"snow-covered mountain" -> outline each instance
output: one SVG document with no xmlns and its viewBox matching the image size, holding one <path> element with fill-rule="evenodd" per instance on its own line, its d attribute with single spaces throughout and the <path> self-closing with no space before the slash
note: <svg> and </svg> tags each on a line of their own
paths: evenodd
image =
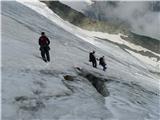
<svg viewBox="0 0 160 120">
<path fill-rule="evenodd" d="M 133 50 L 127 52 L 111 42 L 101 40 L 96 37 L 98 37 L 110 39 L 110 41 L 114 41 L 117 39 L 123 42 L 123 39 L 121 39 L 120 34 L 116 35 L 105 33 L 92 32 L 81 29 L 65 21 L 49 9 L 45 4 L 35 0 L 34 2 L 23 2 L 19 0 L 18 2 L 10 1 L 7 2 L 3 1 L 1 2 L 2 8 L 1 14 L 2 22 L 2 74 L 2 120 L 16 120 L 20 119 L 25 120 L 33 120 L 37 119 L 42 120 L 50 119 L 55 120 L 122 120 L 157 120 L 160 118 L 159 111 L 159 69 L 158 67 L 159 63 L 151 64 L 147 64 L 143 61 L 141 61 L 132 55 Z M 41 60 L 38 41 L 41 31 L 45 31 L 51 42 L 50 48 L 51 62 L 46 64 Z M 107 71 L 103 72 L 100 66 L 95 70 L 88 61 L 88 55 L 91 50 L 96 50 L 96 56 L 99 57 L 104 55 L 107 63 Z M 128 46 L 136 47 L 132 45 L 132 44 L 124 43 Z M 136 48 L 146 50 L 143 48 L 140 47 Z"/>
</svg>

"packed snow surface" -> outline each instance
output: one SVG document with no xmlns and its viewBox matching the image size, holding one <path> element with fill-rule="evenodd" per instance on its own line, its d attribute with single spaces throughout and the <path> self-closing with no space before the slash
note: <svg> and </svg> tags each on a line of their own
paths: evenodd
<svg viewBox="0 0 160 120">
<path fill-rule="evenodd" d="M 2 95 L 2 120 L 59 120 L 138 120 L 157 120 L 160 118 L 159 103 L 159 81 L 160 77 L 155 67 L 148 65 L 117 46 L 106 41 L 98 41 L 91 35 L 63 20 L 55 14 L 44 4 L 36 0 L 33 2 L 24 2 L 20 1 L 16 2 L 12 1 L 2 2 L 2 10 L 1 14 L 2 20 Z M 41 31 L 45 31 L 51 42 L 50 49 L 51 62 L 47 63 L 43 62 L 40 56 L 38 41 Z M 96 56 L 100 57 L 104 55 L 107 63 L 107 71 L 103 72 L 100 66 L 95 70 L 88 61 L 88 55 L 91 50 L 96 50 Z M 83 74 L 93 75 L 98 80 L 105 80 L 106 89 L 109 93 L 107 97 L 103 97 L 95 88 Z M 72 81 L 63 79 L 65 75 L 69 75 L 73 77 Z M 76 67 L 80 68 L 79 72 L 76 68 Z"/>
<path fill-rule="evenodd" d="M 122 45 L 126 45 L 130 48 L 137 51 L 150 52 L 155 55 L 159 57 L 160 57 L 160 54 L 158 54 L 152 51 L 142 47 L 143 46 L 136 45 L 132 43 L 130 43 L 122 39 L 121 36 L 125 36 L 125 35 L 118 33 L 120 34 L 111 34 L 99 32 L 89 31 L 81 29 L 71 24 L 66 21 L 62 20 L 60 17 L 55 14 L 45 5 L 36 0 L 33 1 L 35 2 L 31 2 L 18 0 L 16 0 L 26 5 L 32 9 L 36 11 L 44 16 L 48 18 L 52 21 L 54 22 L 66 30 L 72 33 L 78 37 L 79 37 L 84 40 L 90 42 L 92 44 L 97 45 L 95 46 L 99 47 L 97 44 L 97 42 L 92 40 L 98 37 L 99 38 L 106 39 L 106 40 L 114 42 Z M 160 61 L 158 60 L 153 60 L 157 58 L 152 58 L 144 56 L 141 56 L 133 54 L 130 52 L 134 57 L 136 57 L 142 61 L 150 65 L 155 67 L 155 68 L 159 70 L 160 68 Z M 98 44 L 101 44 L 100 48 L 104 44 L 99 43 Z"/>
</svg>

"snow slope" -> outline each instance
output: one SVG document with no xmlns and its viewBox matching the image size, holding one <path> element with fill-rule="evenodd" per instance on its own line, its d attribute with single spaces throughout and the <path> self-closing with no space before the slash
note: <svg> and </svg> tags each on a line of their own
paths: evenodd
<svg viewBox="0 0 160 120">
<path fill-rule="evenodd" d="M 23 5 L 19 2 L 2 2 L 2 83 L 2 120 L 15 120 L 19 119 L 28 120 L 43 119 L 62 120 L 111 120 L 158 120 L 160 116 L 159 113 L 159 75 L 149 72 L 148 65 L 140 61 L 115 45 L 107 42 L 101 43 L 77 28 L 64 21 L 51 11 L 44 4 L 37 1 L 33 2 L 23 2 Z M 110 95 L 105 98 L 100 94 L 97 91 L 85 77 L 78 74 L 74 67 L 81 67 L 86 72 L 80 71 L 84 74 L 88 73 L 96 76 L 96 80 L 104 79 Z M 37 42 L 41 31 L 45 31 L 51 42 L 50 48 L 51 62 L 46 64 L 41 59 Z M 107 72 L 103 72 L 101 67 L 98 66 L 98 69 L 93 69 L 88 60 L 88 52 L 94 49 L 98 57 L 105 55 L 108 66 Z M 65 75 L 73 76 L 74 80 L 72 81 L 68 81 L 64 79 Z"/>
<path fill-rule="evenodd" d="M 97 43 L 95 40 L 97 40 L 97 37 L 100 38 L 117 43 L 121 45 L 125 45 L 132 49 L 137 51 L 150 52 L 155 55 L 159 57 L 160 57 L 160 54 L 158 54 L 140 46 L 134 44 L 126 41 L 121 38 L 121 36 L 125 36 L 121 34 L 111 34 L 99 32 L 89 31 L 81 29 L 71 24 L 66 21 L 62 20 L 60 17 L 55 14 L 44 4 L 37 2 L 37 0 L 34 0 L 34 4 L 33 2 L 23 1 L 19 0 L 20 3 L 27 5 L 27 6 L 41 14 L 57 24 L 66 30 L 72 33 L 86 41 L 91 43 L 92 44 L 98 46 L 96 47 L 101 47 L 104 45 L 100 43 Z M 148 64 L 152 66 L 154 66 L 154 68 L 150 67 L 153 69 L 157 71 L 158 70 L 159 72 L 160 66 L 160 61 L 158 60 L 154 60 L 157 58 L 152 58 L 144 56 L 139 57 L 139 55 L 135 55 L 134 51 L 129 53 L 131 54 L 135 57 Z M 128 52 L 130 51 L 128 50 L 127 50 Z M 123 57 L 122 61 L 124 59 Z M 98 45 L 101 44 L 100 46 Z M 94 42 L 93 40 L 94 39 Z M 157 69 L 154 69 L 155 68 Z"/>
</svg>

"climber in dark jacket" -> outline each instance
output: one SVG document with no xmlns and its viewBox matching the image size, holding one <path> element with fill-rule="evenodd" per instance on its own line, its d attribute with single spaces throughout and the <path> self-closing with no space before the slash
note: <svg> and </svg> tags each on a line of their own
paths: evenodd
<svg viewBox="0 0 160 120">
<path fill-rule="evenodd" d="M 50 61 L 50 57 L 49 53 L 50 47 L 49 48 L 50 41 L 46 36 L 44 32 L 42 32 L 41 35 L 40 39 L 39 37 L 39 41 L 40 49 L 42 58 L 45 62 L 49 61 L 48 62 Z"/>
<path fill-rule="evenodd" d="M 92 62 L 93 67 L 96 68 L 97 68 L 97 63 L 95 55 L 95 51 L 91 52 L 90 51 L 89 58 L 89 62 Z"/>
<path fill-rule="evenodd" d="M 103 56 L 99 58 L 99 66 L 100 64 L 103 68 L 103 72 L 104 71 L 107 69 L 105 61 L 104 56 Z"/>
</svg>

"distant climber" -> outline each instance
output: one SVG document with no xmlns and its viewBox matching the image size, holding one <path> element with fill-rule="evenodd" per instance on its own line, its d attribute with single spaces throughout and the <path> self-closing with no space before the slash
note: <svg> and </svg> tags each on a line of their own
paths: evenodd
<svg viewBox="0 0 160 120">
<path fill-rule="evenodd" d="M 103 72 L 104 71 L 107 69 L 105 61 L 104 56 L 103 56 L 99 58 L 99 66 L 100 64 L 103 68 Z"/>
<path fill-rule="evenodd" d="M 49 53 L 50 47 L 49 48 L 50 41 L 45 34 L 45 32 L 42 32 L 41 35 L 40 39 L 39 37 L 39 41 L 40 49 L 42 58 L 45 62 L 49 61 L 48 62 L 50 61 L 50 57 Z"/>
<path fill-rule="evenodd" d="M 92 62 L 93 67 L 96 68 L 97 68 L 97 63 L 95 55 L 95 51 L 91 52 L 89 54 L 89 62 Z"/>
</svg>

